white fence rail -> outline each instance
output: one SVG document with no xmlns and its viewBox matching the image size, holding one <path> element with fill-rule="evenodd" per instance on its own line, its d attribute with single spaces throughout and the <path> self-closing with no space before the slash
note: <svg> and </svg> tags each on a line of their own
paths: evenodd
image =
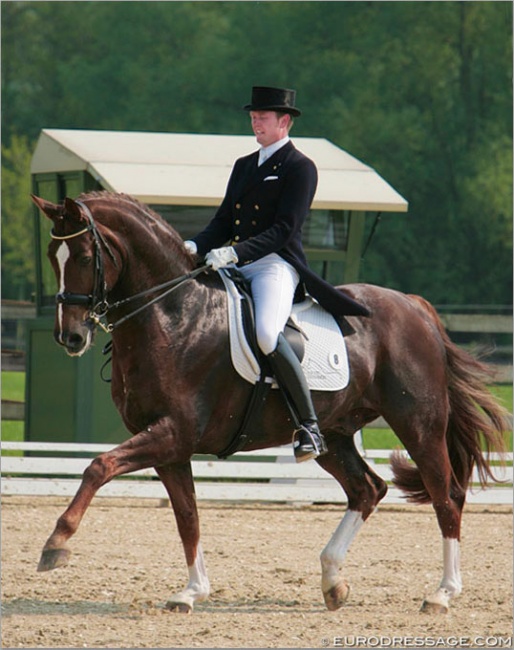
<svg viewBox="0 0 514 650">
<path fill-rule="evenodd" d="M 206 456 L 193 458 L 193 470 L 198 500 L 217 500 L 309 503 L 346 503 L 346 496 L 337 483 L 314 462 L 298 464 L 294 462 L 291 446 L 248 452 L 240 452 L 226 460 Z M 3 442 L 2 447 L 1 470 L 1 490 L 3 495 L 58 496 L 73 496 L 79 487 L 81 475 L 96 454 L 113 449 L 112 445 L 76 443 L 51 443 Z M 167 494 L 152 468 L 115 479 L 100 489 L 98 497 L 129 497 L 167 499 Z M 495 484 L 485 490 L 475 487 L 468 492 L 467 502 L 477 504 L 512 504 L 513 500 L 513 454 L 508 453 L 505 466 L 498 465 L 495 474 L 505 483 Z M 365 450 L 366 461 L 390 484 L 388 493 L 383 502 L 392 504 L 405 503 L 402 493 L 391 485 L 392 475 L 388 460 L 391 450 Z M 493 454 L 491 458 L 495 463 L 500 460 Z"/>
</svg>

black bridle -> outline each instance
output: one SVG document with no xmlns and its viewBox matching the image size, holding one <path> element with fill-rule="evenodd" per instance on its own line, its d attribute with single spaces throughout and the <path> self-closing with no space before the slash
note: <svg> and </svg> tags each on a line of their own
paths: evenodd
<svg viewBox="0 0 514 650">
<path fill-rule="evenodd" d="M 75 201 L 82 209 L 88 220 L 88 225 L 80 231 L 66 235 L 56 235 L 53 228 L 50 233 L 52 239 L 61 241 L 71 239 L 80 236 L 89 232 L 93 235 L 95 255 L 95 263 L 93 293 L 89 294 L 82 294 L 62 291 L 56 294 L 56 303 L 66 305 L 80 305 L 89 307 L 92 311 L 101 312 L 107 308 L 107 290 L 105 279 L 103 256 L 101 250 L 102 244 L 117 267 L 117 262 L 113 253 L 106 240 L 97 228 L 90 210 L 83 202 Z"/>
<path fill-rule="evenodd" d="M 100 326 L 106 333 L 110 333 L 126 321 L 166 296 L 186 281 L 195 277 L 201 273 L 210 270 L 210 266 L 202 266 L 177 278 L 153 287 L 111 304 L 107 300 L 108 291 L 105 279 L 104 262 L 102 252 L 103 245 L 116 267 L 118 266 L 116 258 L 106 240 L 97 228 L 90 210 L 82 201 L 75 201 L 84 212 L 88 220 L 88 225 L 80 231 L 66 235 L 55 235 L 53 228 L 50 234 L 52 239 L 61 241 L 71 239 L 80 236 L 89 232 L 93 235 L 95 252 L 95 262 L 93 290 L 91 294 L 82 294 L 62 291 L 56 294 L 56 303 L 64 305 L 81 305 L 89 308 L 87 319 L 95 326 Z M 148 302 L 116 321 L 106 325 L 101 321 L 111 311 L 157 291 L 164 291 Z"/>
</svg>

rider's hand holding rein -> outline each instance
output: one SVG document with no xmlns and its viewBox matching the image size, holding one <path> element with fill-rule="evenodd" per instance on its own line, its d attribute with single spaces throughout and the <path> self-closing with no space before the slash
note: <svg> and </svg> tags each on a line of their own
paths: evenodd
<svg viewBox="0 0 514 650">
<path fill-rule="evenodd" d="M 238 257 L 233 247 L 229 246 L 211 250 L 206 256 L 205 259 L 206 264 L 216 271 L 232 263 L 238 263 Z M 195 255 L 197 254 L 197 246 L 195 242 L 191 240 L 184 241 L 185 248 L 190 254 Z"/>
<path fill-rule="evenodd" d="M 228 246 L 216 249 L 213 249 L 206 255 L 205 260 L 206 264 L 216 271 L 233 263 L 238 263 L 238 257 L 233 247 L 232 246 Z"/>
</svg>

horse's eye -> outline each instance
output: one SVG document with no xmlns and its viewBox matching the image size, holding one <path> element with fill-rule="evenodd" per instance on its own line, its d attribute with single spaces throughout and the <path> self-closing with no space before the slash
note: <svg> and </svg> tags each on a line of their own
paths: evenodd
<svg viewBox="0 0 514 650">
<path fill-rule="evenodd" d="M 92 262 L 92 258 L 93 259 L 91 255 L 84 255 L 80 257 L 79 262 L 80 266 L 85 267 L 89 266 Z"/>
</svg>

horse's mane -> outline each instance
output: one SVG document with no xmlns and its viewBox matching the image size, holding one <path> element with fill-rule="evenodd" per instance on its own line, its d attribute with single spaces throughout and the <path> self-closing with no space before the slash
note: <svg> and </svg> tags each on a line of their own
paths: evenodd
<svg viewBox="0 0 514 650">
<path fill-rule="evenodd" d="M 166 227 L 173 230 L 169 223 L 164 218 L 151 208 L 134 197 L 124 193 L 113 193 L 106 190 L 102 190 L 100 191 L 93 191 L 81 194 L 79 197 L 80 200 L 86 200 L 99 199 L 106 200 L 112 203 L 128 202 L 134 207 L 138 209 L 138 214 L 147 218 L 151 218 L 158 221 Z"/>
<path fill-rule="evenodd" d="M 175 229 L 159 214 L 147 205 L 130 195 L 123 193 L 115 193 L 104 190 L 83 193 L 79 196 L 79 200 L 103 200 L 115 205 L 126 203 L 136 209 L 131 213 L 135 218 L 142 219 L 149 224 L 157 222 L 159 226 L 165 229 L 170 234 L 170 243 L 174 250 L 171 252 L 179 252 L 189 257 L 188 253 L 183 245 L 182 239 Z"/>
</svg>

